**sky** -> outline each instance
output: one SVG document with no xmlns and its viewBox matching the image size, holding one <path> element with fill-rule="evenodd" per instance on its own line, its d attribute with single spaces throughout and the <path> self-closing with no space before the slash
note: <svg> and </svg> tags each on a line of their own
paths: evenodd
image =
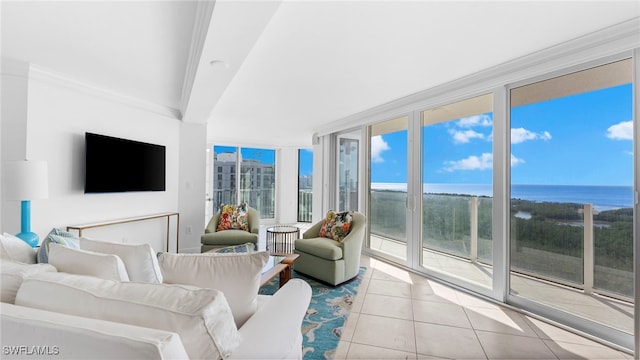
<svg viewBox="0 0 640 360">
<path fill-rule="evenodd" d="M 263 163 L 268 164 L 275 164 L 275 150 L 271 149 L 249 148 L 241 148 L 240 151 L 243 159 L 251 159 L 258 160 Z M 213 146 L 215 154 L 228 153 L 236 153 L 236 147 L 230 146 L 217 146 Z"/>
<path fill-rule="evenodd" d="M 522 106 L 511 109 L 511 178 L 513 184 L 570 185 L 618 185 L 631 186 L 633 180 L 632 131 L 632 92 L 631 84 L 614 87 Z M 493 113 L 486 113 L 423 127 L 423 183 L 491 184 L 492 180 Z M 407 176 L 407 131 L 378 135 L 372 138 L 371 161 L 372 183 L 405 183 Z"/>
<path fill-rule="evenodd" d="M 522 106 L 511 109 L 511 179 L 513 184 L 631 186 L 633 181 L 632 114 L 632 88 L 630 84 L 613 87 Z M 423 182 L 441 184 L 492 184 L 493 113 L 485 113 L 423 127 Z M 375 136 L 371 140 L 371 177 L 373 183 L 407 183 L 407 131 L 402 131 Z M 242 148 L 241 152 L 244 159 L 256 159 L 269 164 L 275 163 L 275 151 L 267 149 Z M 300 149 L 300 175 L 312 174 L 312 153 L 310 149 Z M 214 146 L 215 153 L 235 152 L 235 147 Z"/>
</svg>

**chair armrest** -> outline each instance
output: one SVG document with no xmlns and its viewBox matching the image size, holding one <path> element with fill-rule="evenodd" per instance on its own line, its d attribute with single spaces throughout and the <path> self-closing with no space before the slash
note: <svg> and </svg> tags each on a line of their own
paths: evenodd
<svg viewBox="0 0 640 360">
<path fill-rule="evenodd" d="M 207 225 L 204 231 L 205 235 L 207 233 L 212 233 L 216 232 L 216 230 L 220 215 L 220 211 L 218 210 L 212 217 L 208 224 Z"/>
<path fill-rule="evenodd" d="M 269 299 L 240 327 L 241 341 L 240 345 L 231 355 L 228 359 L 261 359 L 290 358 L 292 349 L 297 354 L 296 358 L 301 358 L 302 354 L 301 343 L 302 338 L 301 331 L 301 325 L 311 300 L 311 288 L 306 282 L 299 279 L 291 279 Z"/>
<path fill-rule="evenodd" d="M 319 232 L 324 222 L 325 221 L 319 221 L 305 231 L 302 236 L 305 239 L 318 237 Z"/>
<path fill-rule="evenodd" d="M 256 209 L 249 207 L 248 209 L 248 213 L 249 231 L 252 233 L 259 234 L 260 222 L 260 216 Z"/>
</svg>

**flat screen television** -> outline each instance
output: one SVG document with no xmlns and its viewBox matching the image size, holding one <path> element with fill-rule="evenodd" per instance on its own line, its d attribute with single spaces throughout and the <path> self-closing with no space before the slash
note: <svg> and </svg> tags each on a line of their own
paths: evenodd
<svg viewBox="0 0 640 360">
<path fill-rule="evenodd" d="M 165 191 L 166 153 L 165 146 L 86 132 L 85 137 L 85 193 L 102 193 L 148 191 Z"/>
</svg>

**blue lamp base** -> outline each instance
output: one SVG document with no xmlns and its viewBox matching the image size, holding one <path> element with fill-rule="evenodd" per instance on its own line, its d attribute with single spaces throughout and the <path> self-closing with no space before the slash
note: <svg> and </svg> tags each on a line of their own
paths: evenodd
<svg viewBox="0 0 640 360">
<path fill-rule="evenodd" d="M 36 247 L 39 243 L 39 239 L 38 235 L 32 232 L 21 232 L 17 234 L 16 235 L 16 236 L 24 241 L 29 245 L 32 247 Z"/>
<path fill-rule="evenodd" d="M 15 235 L 24 241 L 32 247 L 36 247 L 39 243 L 39 239 L 38 235 L 30 231 L 30 200 L 22 200 L 21 203 L 21 232 Z"/>
</svg>

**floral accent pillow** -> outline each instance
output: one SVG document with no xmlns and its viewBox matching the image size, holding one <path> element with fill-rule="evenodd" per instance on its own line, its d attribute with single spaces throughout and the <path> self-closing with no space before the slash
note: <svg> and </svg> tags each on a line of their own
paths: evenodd
<svg viewBox="0 0 640 360">
<path fill-rule="evenodd" d="M 229 229 L 249 231 L 248 216 L 247 204 L 241 204 L 236 206 L 234 205 L 221 205 L 221 212 L 216 231 L 231 230 Z"/>
<path fill-rule="evenodd" d="M 332 210 L 329 210 L 322 224 L 318 236 L 332 239 L 341 242 L 349 233 L 351 229 L 352 217 L 352 213 L 347 211 L 343 212 L 336 212 Z"/>
</svg>

